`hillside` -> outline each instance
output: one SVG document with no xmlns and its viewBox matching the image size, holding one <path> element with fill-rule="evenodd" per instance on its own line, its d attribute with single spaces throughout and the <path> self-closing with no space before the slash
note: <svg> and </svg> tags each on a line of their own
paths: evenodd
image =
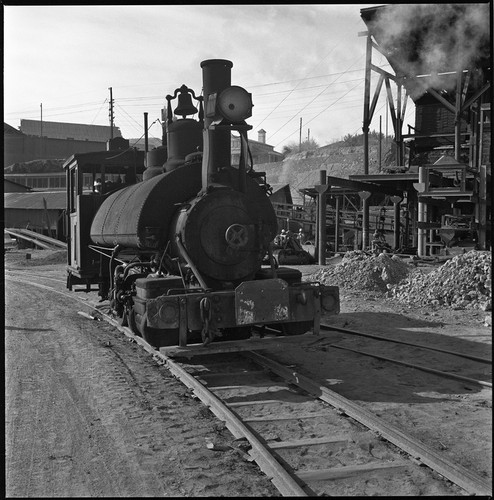
<svg viewBox="0 0 494 500">
<path fill-rule="evenodd" d="M 14 163 L 4 168 L 4 173 L 8 174 L 27 173 L 38 173 L 59 172 L 63 171 L 63 165 L 66 159 L 49 159 L 47 160 L 33 160 L 26 162 Z"/>
<path fill-rule="evenodd" d="M 300 203 L 302 198 L 298 190 L 319 184 L 320 170 L 326 170 L 326 175 L 348 179 L 350 175 L 364 174 L 364 146 L 346 146 L 342 141 L 334 144 L 325 146 L 312 151 L 290 154 L 281 162 L 254 165 L 256 170 L 266 172 L 267 182 L 274 187 L 289 184 L 290 186 L 294 203 Z M 370 144 L 369 149 L 369 174 L 379 174 L 379 149 L 377 144 Z M 383 143 L 382 154 L 382 166 L 388 166 L 393 165 L 393 157 L 390 143 L 386 148 Z"/>
</svg>

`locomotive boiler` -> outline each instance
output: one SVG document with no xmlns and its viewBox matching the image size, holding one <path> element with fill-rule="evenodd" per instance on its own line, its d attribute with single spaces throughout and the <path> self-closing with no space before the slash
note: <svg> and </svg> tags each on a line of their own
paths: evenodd
<svg viewBox="0 0 494 500">
<path fill-rule="evenodd" d="M 246 132 L 253 128 L 245 122 L 252 114 L 252 96 L 242 87 L 231 85 L 231 61 L 216 59 L 201 62 L 203 81 L 202 97 L 184 85 L 167 97 L 167 115 L 162 147 L 150 152 L 140 181 L 135 174 L 140 170 L 134 165 L 129 179 L 102 192 L 85 193 L 78 183 L 82 176 L 74 160 L 66 162 L 68 184 L 69 242 L 68 288 L 73 289 L 78 285 L 85 285 L 88 292 L 97 283 L 101 298 L 109 300 L 112 313 L 155 347 L 248 338 L 254 326 L 269 326 L 285 334 L 303 333 L 311 329 L 318 331 L 321 313 L 339 313 L 339 288 L 303 281 L 299 270 L 278 266 L 271 250 L 273 240 L 278 231 L 276 216 L 268 196 L 270 188 L 263 173 L 254 171 Z M 107 154 L 99 169 L 90 162 L 93 175 L 120 176 L 123 167 L 129 174 L 129 160 L 119 162 L 119 155 Z M 232 165 L 231 154 L 232 131 L 240 136 L 241 152 L 238 164 Z"/>
</svg>

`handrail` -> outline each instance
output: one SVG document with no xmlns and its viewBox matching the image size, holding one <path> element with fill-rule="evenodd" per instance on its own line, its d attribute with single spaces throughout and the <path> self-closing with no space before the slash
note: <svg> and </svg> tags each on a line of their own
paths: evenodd
<svg viewBox="0 0 494 500">
<path fill-rule="evenodd" d="M 41 247 L 47 249 L 51 249 L 55 247 L 62 249 L 67 249 L 67 244 L 61 241 L 38 233 L 30 230 L 18 228 L 4 228 L 4 232 L 16 237 L 32 242 Z"/>
</svg>

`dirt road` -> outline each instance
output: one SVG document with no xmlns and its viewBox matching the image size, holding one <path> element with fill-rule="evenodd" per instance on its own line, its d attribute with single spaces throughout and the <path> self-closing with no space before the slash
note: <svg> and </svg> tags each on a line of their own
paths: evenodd
<svg viewBox="0 0 494 500">
<path fill-rule="evenodd" d="M 230 444 L 233 437 L 201 403 L 191 397 L 183 385 L 139 347 L 108 324 L 89 320 L 76 312 L 89 310 L 84 304 L 85 294 L 76 294 L 71 298 L 23 282 L 10 269 L 46 276 L 43 282 L 26 276 L 24 280 L 47 284 L 65 292 L 63 259 L 37 250 L 28 263 L 24 257 L 25 252 L 9 252 L 6 256 L 6 314 L 5 325 L 6 381 L 6 493 L 8 497 L 139 496 L 278 496 L 278 492 L 254 464 L 245 461 L 233 451 L 216 452 L 207 448 L 206 443 Z M 291 345 L 282 353 L 270 353 L 303 373 L 316 378 L 344 396 L 359 401 L 372 411 L 416 436 L 452 460 L 488 479 L 492 479 L 492 389 L 446 379 L 332 348 L 329 344 L 369 350 L 391 357 L 406 357 L 404 349 L 395 344 L 373 344 L 366 339 L 333 333 L 328 341 L 303 348 Z M 342 291 L 342 314 L 331 320 L 336 325 L 412 341 L 434 343 L 444 348 L 485 356 L 491 353 L 491 330 L 483 324 L 484 312 L 405 308 L 371 294 L 358 294 Z M 452 357 L 448 360 L 417 351 L 415 360 L 476 378 L 491 380 L 490 366 L 480 366 Z M 419 494 L 429 491 L 426 484 L 414 490 Z"/>
<path fill-rule="evenodd" d="M 222 443 L 233 438 L 201 403 L 191 398 L 186 389 L 162 367 L 151 361 L 150 356 L 116 330 L 102 322 L 91 321 L 76 313 L 85 306 L 61 295 L 6 278 L 6 497 L 89 497 L 198 496 L 277 496 L 276 490 L 255 464 L 243 461 L 233 452 L 215 452 L 206 448 L 207 441 Z"/>
</svg>

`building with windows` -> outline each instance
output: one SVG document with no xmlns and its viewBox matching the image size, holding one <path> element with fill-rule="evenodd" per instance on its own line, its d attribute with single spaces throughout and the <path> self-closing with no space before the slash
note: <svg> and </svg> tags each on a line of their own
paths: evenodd
<svg viewBox="0 0 494 500">
<path fill-rule="evenodd" d="M 249 139 L 249 145 L 252 156 L 253 163 L 254 165 L 266 163 L 278 162 L 283 160 L 283 154 L 275 151 L 273 146 L 266 144 L 266 131 L 262 129 L 258 131 L 258 141 Z M 232 165 L 238 165 L 240 156 L 240 137 L 232 135 L 231 145 Z"/>
<path fill-rule="evenodd" d="M 17 163 L 41 159 L 65 159 L 74 154 L 79 153 L 100 151 L 106 149 L 106 143 L 111 137 L 111 126 L 90 125 L 56 122 L 48 122 L 36 120 L 22 120 L 18 130 L 4 122 L 4 167 Z M 118 127 L 113 127 L 113 138 L 121 137 L 121 133 Z"/>
</svg>

